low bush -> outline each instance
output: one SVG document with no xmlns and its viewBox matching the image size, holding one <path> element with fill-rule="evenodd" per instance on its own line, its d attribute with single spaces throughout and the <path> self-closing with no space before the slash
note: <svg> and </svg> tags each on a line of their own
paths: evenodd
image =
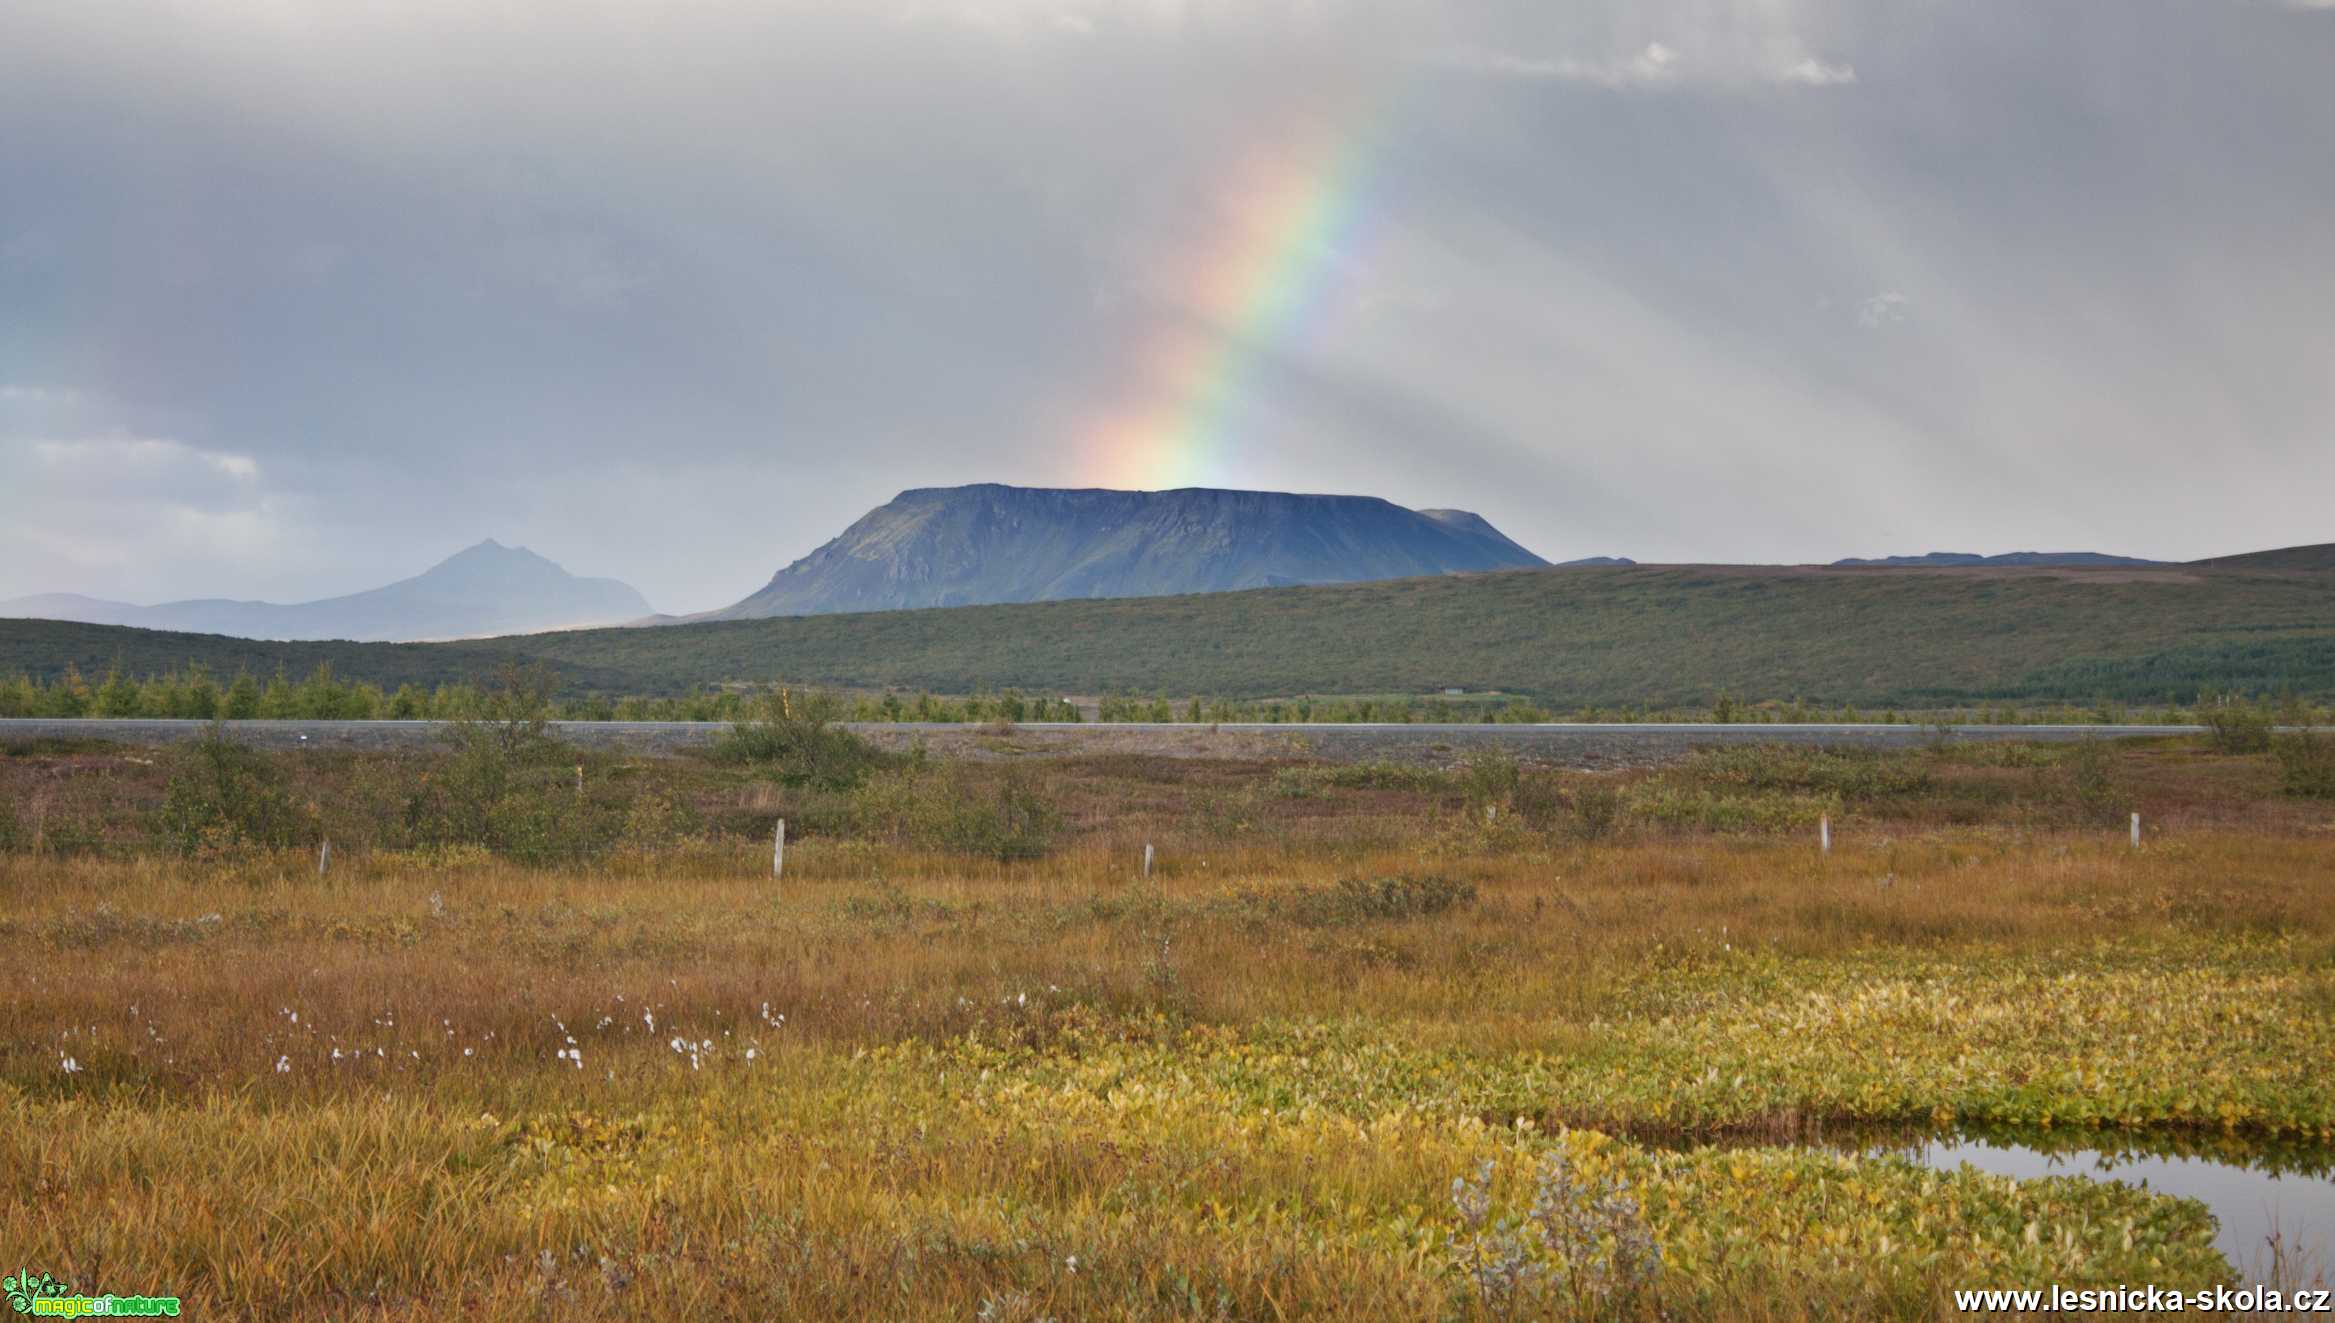
<svg viewBox="0 0 2335 1323">
<path fill-rule="evenodd" d="M 2256 706 L 2238 703 L 2208 705 L 2201 714 L 2203 723 L 2208 727 L 2208 743 L 2216 752 L 2226 754 L 2254 754 L 2270 751 L 2272 743 L 2273 721 L 2269 711 Z"/>
<path fill-rule="evenodd" d="M 1571 788 L 1566 800 L 1572 814 L 1571 827 L 1575 835 L 1588 840 L 1602 839 L 1612 834 L 1621 823 L 1626 801 L 1619 788 L 1607 782 L 1584 782 Z"/>
<path fill-rule="evenodd" d="M 2298 731 L 2276 741 L 2274 749 L 2281 768 L 2283 790 L 2290 795 L 2309 798 L 2335 799 L 2335 740 L 2315 731 Z"/>
<path fill-rule="evenodd" d="M 545 671 L 506 668 L 496 688 L 483 699 L 481 716 L 451 722 L 445 738 L 454 750 L 447 760 L 425 774 L 406 802 L 405 826 L 412 845 L 425 849 L 473 845 L 525 863 L 555 863 L 597 857 L 613 846 L 623 830 L 630 797 L 605 803 L 585 795 L 579 753 L 547 733 L 551 681 Z"/>
<path fill-rule="evenodd" d="M 1791 791 L 1834 796 L 1850 802 L 1925 793 L 1932 785 L 1930 772 L 1909 756 L 1855 748 L 1808 748 L 1788 746 L 1742 746 L 1700 749 L 1679 768 L 1674 778 L 1691 784 L 1758 791 Z"/>
<path fill-rule="evenodd" d="M 2041 745 L 2021 740 L 1998 740 L 1974 739 L 1935 744 L 1927 749 L 1926 756 L 1935 761 L 1962 767 L 2006 769 L 2031 769 L 2050 765 L 2053 760 L 2048 750 Z"/>
<path fill-rule="evenodd" d="M 1432 917 L 1474 903 L 1477 889 L 1471 884 L 1436 875 L 1393 875 L 1380 877 L 1342 879 L 1328 887 L 1291 887 L 1247 893 L 1240 898 L 1245 907 L 1276 915 L 1303 926 L 1317 927 L 1364 922 Z"/>
<path fill-rule="evenodd" d="M 1269 818 L 1264 806 L 1251 789 L 1235 792 L 1201 792 L 1190 800 L 1189 819 L 1195 832 L 1212 839 L 1229 840 L 1250 832 Z"/>
<path fill-rule="evenodd" d="M 1772 832 L 1814 827 L 1823 816 L 1840 812 L 1838 796 L 1776 790 L 1727 793 L 1700 787 L 1675 785 L 1657 781 L 1640 784 L 1624 801 L 1629 815 L 1663 828 L 1727 832 Z"/>
<path fill-rule="evenodd" d="M 978 776 L 961 764 L 913 767 L 873 775 L 851 796 L 856 830 L 861 835 L 943 852 L 1006 861 L 1041 857 L 1052 850 L 1062 831 L 1061 816 L 1024 775 L 1011 771 L 1002 775 Z"/>
<path fill-rule="evenodd" d="M 314 836 L 314 815 L 295 801 L 282 768 L 271 757 L 229 738 L 216 723 L 205 735 L 177 752 L 160 814 L 161 833 L 184 855 L 213 855 L 251 849 L 282 849 L 305 843 Z"/>
<path fill-rule="evenodd" d="M 778 780 L 791 786 L 841 790 L 856 788 L 871 774 L 902 761 L 853 733 L 833 724 L 842 705 L 833 696 L 815 691 L 799 692 L 783 688 L 763 695 L 754 717 L 736 724 L 718 740 L 708 755 L 718 762 L 769 769 Z"/>
<path fill-rule="evenodd" d="M 1345 764 L 1315 765 L 1281 769 L 1275 776 L 1275 791 L 1287 797 L 1301 797 L 1326 789 L 1387 790 L 1437 794 L 1451 790 L 1456 782 L 1453 774 L 1439 769 L 1382 761 Z"/>
<path fill-rule="evenodd" d="M 1564 781 L 1553 773 L 1535 772 L 1522 775 L 1511 797 L 1511 806 L 1515 815 L 1531 826 L 1541 829 L 1551 828 L 1563 822 L 1572 810 Z"/>
<path fill-rule="evenodd" d="M 2076 743 L 2060 758 L 2063 796 L 2084 820 L 2104 821 L 2117 817 L 2122 810 L 2123 796 L 2108 749 L 2101 741 L 2087 738 Z"/>
<path fill-rule="evenodd" d="M 1456 775 L 1457 784 L 1469 807 L 1478 811 L 1487 806 L 1504 806 L 1512 803 L 1522 782 L 1522 771 L 1515 756 L 1502 748 L 1490 747 L 1472 752 Z"/>
</svg>

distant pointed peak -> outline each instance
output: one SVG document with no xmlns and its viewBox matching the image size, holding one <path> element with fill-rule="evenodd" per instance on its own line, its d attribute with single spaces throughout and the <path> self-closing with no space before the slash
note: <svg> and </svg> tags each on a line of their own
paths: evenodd
<svg viewBox="0 0 2335 1323">
<path fill-rule="evenodd" d="M 439 581 L 450 575 L 462 576 L 479 574 L 542 573 L 548 570 L 566 574 L 564 568 L 525 547 L 505 544 L 489 537 L 453 554 L 424 571 L 424 577 Z"/>
<path fill-rule="evenodd" d="M 464 560 L 529 557 L 534 559 L 536 554 L 522 546 L 504 544 L 490 537 L 469 546 L 448 557 L 447 562 Z"/>
</svg>

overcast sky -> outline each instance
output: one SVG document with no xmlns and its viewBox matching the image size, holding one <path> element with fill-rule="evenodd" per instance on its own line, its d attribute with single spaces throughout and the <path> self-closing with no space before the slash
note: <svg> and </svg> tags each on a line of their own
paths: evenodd
<svg viewBox="0 0 2335 1323">
<path fill-rule="evenodd" d="M 488 536 L 636 585 L 665 611 L 725 605 L 902 488 L 991 480 L 1036 485 L 1211 485 L 1362 493 L 1476 510 L 1546 557 L 1789 561 L 1933 550 L 2093 549 L 2180 558 L 2335 538 L 2335 17 L 2330 3 L 2120 0 L 827 0 L 820 2 L 43 0 L 0 6 L 0 596 L 65 589 L 143 602 L 199 594 L 298 599 L 378 585 Z"/>
</svg>

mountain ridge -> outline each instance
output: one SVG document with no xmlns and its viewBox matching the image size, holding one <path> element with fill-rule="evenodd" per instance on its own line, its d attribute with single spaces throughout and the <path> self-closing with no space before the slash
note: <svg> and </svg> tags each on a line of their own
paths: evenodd
<svg viewBox="0 0 2335 1323">
<path fill-rule="evenodd" d="M 218 598 L 187 599 L 143 606 L 67 593 L 45 593 L 0 602 L 0 617 L 49 619 L 265 640 L 347 640 L 355 642 L 400 642 L 468 638 L 617 624 L 649 615 L 653 609 L 639 593 L 619 580 L 577 576 L 525 547 L 507 547 L 490 537 L 451 555 L 420 574 L 373 589 L 297 603 Z"/>
<path fill-rule="evenodd" d="M 2054 567 L 2077 566 L 2108 567 L 2114 566 L 2141 567 L 2165 564 L 2160 561 L 2094 552 L 2052 552 L 2019 551 L 1993 555 L 1953 552 L 1932 552 L 1920 555 L 1897 555 L 1875 558 L 1843 558 L 1830 563 L 1836 567 L 1879 567 L 1902 568 L 1980 566 L 2021 566 Z"/>
</svg>

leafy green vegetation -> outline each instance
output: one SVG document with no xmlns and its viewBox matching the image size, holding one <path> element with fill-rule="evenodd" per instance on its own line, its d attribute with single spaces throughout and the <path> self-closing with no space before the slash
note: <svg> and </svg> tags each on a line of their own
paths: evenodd
<svg viewBox="0 0 2335 1323">
<path fill-rule="evenodd" d="M 214 855 L 242 850 L 282 850 L 313 836 L 315 824 L 294 802 L 286 786 L 287 777 L 277 761 L 237 743 L 216 726 L 204 738 L 179 749 L 161 810 L 162 831 L 183 854 Z"/>
<path fill-rule="evenodd" d="M 832 724 L 845 708 L 833 695 L 817 691 L 800 694 L 784 687 L 763 695 L 757 712 L 736 725 L 715 744 L 710 755 L 719 762 L 767 769 L 784 784 L 846 791 L 862 783 L 871 772 L 899 762 L 863 739 Z"/>
<path fill-rule="evenodd" d="M 2298 732 L 2278 739 L 2273 746 L 2280 763 L 2284 788 L 2291 795 L 2321 799 L 2335 799 L 2335 740 L 2317 732 Z"/>
</svg>

